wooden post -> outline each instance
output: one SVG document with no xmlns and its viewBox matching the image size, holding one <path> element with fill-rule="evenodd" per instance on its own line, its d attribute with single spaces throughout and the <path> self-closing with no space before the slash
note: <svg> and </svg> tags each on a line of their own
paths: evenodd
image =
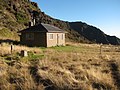
<svg viewBox="0 0 120 90">
<path fill-rule="evenodd" d="M 23 57 L 27 57 L 28 55 L 27 51 L 26 50 L 22 50 L 21 53 L 22 58 Z"/>
<path fill-rule="evenodd" d="M 11 43 L 11 55 L 13 51 L 13 45 Z"/>
</svg>

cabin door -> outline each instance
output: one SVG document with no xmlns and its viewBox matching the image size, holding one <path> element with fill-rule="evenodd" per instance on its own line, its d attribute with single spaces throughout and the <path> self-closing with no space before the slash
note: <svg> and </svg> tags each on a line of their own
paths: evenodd
<svg viewBox="0 0 120 90">
<path fill-rule="evenodd" d="M 59 45 L 59 34 L 57 34 L 57 45 Z"/>
</svg>

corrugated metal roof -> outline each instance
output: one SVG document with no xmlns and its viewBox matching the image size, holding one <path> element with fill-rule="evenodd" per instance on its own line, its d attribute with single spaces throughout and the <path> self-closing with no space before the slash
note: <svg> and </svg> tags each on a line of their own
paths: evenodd
<svg viewBox="0 0 120 90">
<path fill-rule="evenodd" d="M 59 29 L 59 28 L 49 24 L 40 23 L 44 26 L 45 29 L 46 27 L 47 32 L 65 32 L 61 29 Z"/>
<path fill-rule="evenodd" d="M 63 32 L 65 33 L 66 32 L 61 29 L 59 29 L 59 28 L 49 24 L 40 23 L 42 24 L 34 25 L 36 26 L 32 26 L 29 28 L 25 29 L 21 31 L 20 30 L 20 34 L 22 32 L 60 32 L 58 33 Z"/>
</svg>

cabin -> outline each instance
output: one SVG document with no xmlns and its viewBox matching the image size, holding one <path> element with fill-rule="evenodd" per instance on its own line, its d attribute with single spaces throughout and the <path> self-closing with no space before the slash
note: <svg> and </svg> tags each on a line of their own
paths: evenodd
<svg viewBox="0 0 120 90">
<path fill-rule="evenodd" d="M 39 23 L 41 24 L 33 25 L 35 26 L 30 26 L 30 27 L 21 31 L 18 32 L 21 33 L 20 36 L 20 43 L 24 45 L 30 46 L 45 47 L 60 46 L 65 46 L 65 34 L 66 32 L 59 28 L 49 24 Z"/>
</svg>

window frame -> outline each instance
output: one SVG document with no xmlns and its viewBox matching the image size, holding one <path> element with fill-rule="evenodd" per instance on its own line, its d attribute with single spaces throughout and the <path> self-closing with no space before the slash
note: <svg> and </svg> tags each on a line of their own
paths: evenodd
<svg viewBox="0 0 120 90">
<path fill-rule="evenodd" d="M 49 34 L 49 39 L 52 40 L 54 39 L 54 34 Z"/>
</svg>

